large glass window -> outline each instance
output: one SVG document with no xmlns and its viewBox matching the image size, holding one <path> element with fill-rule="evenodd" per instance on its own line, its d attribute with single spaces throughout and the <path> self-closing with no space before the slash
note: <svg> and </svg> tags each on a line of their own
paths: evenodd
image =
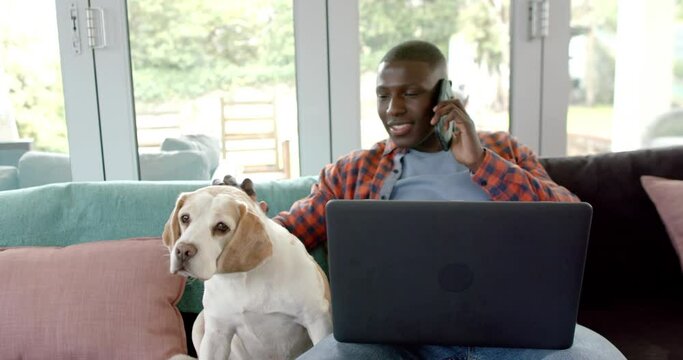
<svg viewBox="0 0 683 360">
<path fill-rule="evenodd" d="M 567 124 L 567 154 L 572 155 L 586 154 L 679 144 L 683 144 L 683 111 L 679 109 L 683 104 L 683 6 L 680 1 L 666 0 L 654 2 L 642 0 L 608 0 L 602 1 L 572 0 L 571 23 L 572 35 L 569 45 L 569 67 L 572 87 L 570 94 Z"/>
<path fill-rule="evenodd" d="M 402 41 L 417 39 L 429 41 L 437 45 L 447 57 L 449 75 L 454 87 L 459 89 L 469 97 L 467 109 L 475 122 L 478 130 L 509 130 L 509 96 L 510 0 L 499 0 L 486 2 L 463 0 L 394 0 L 388 1 L 359 0 L 361 87 L 361 141 L 364 149 L 388 136 L 376 113 L 375 81 L 378 63 L 385 52 Z"/>
<path fill-rule="evenodd" d="M 509 92 L 522 80 L 527 98 L 536 99 L 540 81 L 529 81 L 529 72 L 516 76 L 521 64 L 535 63 L 541 48 L 524 43 L 524 54 L 514 53 L 518 67 L 510 69 L 510 43 L 520 45 L 523 31 L 510 32 L 511 16 L 524 18 L 512 22 L 518 29 L 527 16 L 525 4 L 502 0 L 483 2 L 467 0 L 310 1 L 272 0 L 209 3 L 186 0 L 129 0 L 117 2 L 89 1 L 92 11 L 86 12 L 86 3 L 77 2 L 79 34 L 85 40 L 86 17 L 93 14 L 97 34 L 106 29 L 106 46 L 74 56 L 70 4 L 57 8 L 69 114 L 72 171 L 76 180 L 129 179 L 137 178 L 136 155 L 142 180 L 172 180 L 209 179 L 228 174 L 264 179 L 298 177 L 301 162 L 306 174 L 316 173 L 321 165 L 361 144 L 365 148 L 387 136 L 376 115 L 375 85 L 376 69 L 381 55 L 397 43 L 410 39 L 423 39 L 436 43 L 448 57 L 450 77 L 456 87 L 469 96 L 467 107 L 480 130 L 510 130 L 510 108 L 515 109 L 515 130 L 527 142 L 536 140 L 536 102 L 517 97 L 511 108 Z M 361 63 L 359 77 L 353 62 L 351 87 L 340 79 L 345 62 L 337 62 L 340 49 Z M 346 133 L 340 119 L 355 115 L 360 103 L 361 121 Z M 296 22 L 299 78 L 295 78 L 294 13 Z M 4 18 L 16 17 L 17 10 L 2 12 Z M 337 101 L 343 93 L 350 94 L 350 102 Z M 542 71 L 540 67 L 531 67 L 532 78 Z M 533 129 L 523 132 L 527 122 Z M 299 122 L 304 135 L 299 139 Z M 207 163 L 200 171 L 196 164 Z M 13 111 L 21 132 L 21 122 Z"/>
<path fill-rule="evenodd" d="M 64 99 L 62 87 L 58 37 L 54 1 L 42 2 L 38 7 L 34 3 L 18 0 L 3 0 L 3 9 L 0 13 L 0 165 L 16 165 L 19 156 L 29 148 L 52 153 L 56 156 L 51 159 L 62 158 L 66 161 L 62 172 L 66 177 L 70 176 L 67 154 L 68 150 L 67 130 L 64 112 Z"/>
<path fill-rule="evenodd" d="M 293 21 L 292 0 L 258 0 L 246 2 L 200 2 L 189 0 L 128 0 L 129 30 L 141 175 L 145 179 L 145 155 L 194 147 L 211 152 L 210 171 L 220 176 L 228 174 L 253 178 L 283 178 L 299 176 Z"/>
</svg>

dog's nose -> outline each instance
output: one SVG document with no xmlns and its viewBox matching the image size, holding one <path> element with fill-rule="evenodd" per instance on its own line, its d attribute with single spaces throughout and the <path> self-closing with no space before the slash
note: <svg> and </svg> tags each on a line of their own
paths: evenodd
<svg viewBox="0 0 683 360">
<path fill-rule="evenodd" d="M 175 253 L 176 257 L 182 262 L 184 262 L 191 258 L 197 253 L 197 248 L 193 245 L 184 243 L 182 244 L 177 245 Z"/>
</svg>

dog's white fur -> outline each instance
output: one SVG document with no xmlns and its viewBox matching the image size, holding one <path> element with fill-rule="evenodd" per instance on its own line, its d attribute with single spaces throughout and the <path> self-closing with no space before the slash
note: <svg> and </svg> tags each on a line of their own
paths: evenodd
<svg viewBox="0 0 683 360">
<path fill-rule="evenodd" d="M 167 223 L 162 237 L 171 254 L 170 271 L 204 280 L 203 310 L 193 325 L 192 339 L 200 359 L 294 359 L 331 332 L 330 296 L 327 278 L 299 240 L 284 228 L 268 218 L 254 201 L 240 189 L 229 186 L 210 186 L 190 193 L 181 194 Z M 184 260 L 182 254 L 192 244 L 197 252 Z"/>
</svg>

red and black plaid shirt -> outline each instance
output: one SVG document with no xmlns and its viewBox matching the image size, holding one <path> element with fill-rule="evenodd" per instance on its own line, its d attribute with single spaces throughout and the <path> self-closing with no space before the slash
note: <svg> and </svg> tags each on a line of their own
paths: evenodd
<svg viewBox="0 0 683 360">
<path fill-rule="evenodd" d="M 385 179 L 394 167 L 394 156 L 399 152 L 405 152 L 405 149 L 398 148 L 392 141 L 388 140 L 377 143 L 369 150 L 356 151 L 339 159 L 336 163 L 327 165 L 321 172 L 317 183 L 313 185 L 311 192 L 307 197 L 294 203 L 290 210 L 279 213 L 274 219 L 303 241 L 309 251 L 326 241 L 325 204 L 332 199 L 378 199 Z M 472 176 L 472 181 L 481 186 L 493 201 L 559 201 L 572 202 L 579 201 L 577 197 L 565 188 L 553 182 L 531 149 L 519 143 L 507 133 L 502 132 L 490 133 L 480 132 L 479 136 L 483 146 L 487 149 L 482 165 Z"/>
</svg>

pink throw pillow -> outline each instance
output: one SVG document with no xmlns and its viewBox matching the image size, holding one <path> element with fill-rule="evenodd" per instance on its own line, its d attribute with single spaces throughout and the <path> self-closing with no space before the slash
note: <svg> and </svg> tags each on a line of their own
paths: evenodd
<svg viewBox="0 0 683 360">
<path fill-rule="evenodd" d="M 186 342 L 182 318 L 176 306 L 183 293 L 185 282 L 183 278 L 169 274 L 168 252 L 159 238 L 134 239 L 93 242 L 64 247 L 30 247 L 0 248 L 0 350 L 0 359 L 166 359 L 177 353 L 186 353 Z"/>
<path fill-rule="evenodd" d="M 675 180 L 652 176 L 641 176 L 641 182 L 645 190 L 654 204 L 666 228 L 668 234 L 677 252 L 683 269 L 683 180 Z"/>
</svg>

